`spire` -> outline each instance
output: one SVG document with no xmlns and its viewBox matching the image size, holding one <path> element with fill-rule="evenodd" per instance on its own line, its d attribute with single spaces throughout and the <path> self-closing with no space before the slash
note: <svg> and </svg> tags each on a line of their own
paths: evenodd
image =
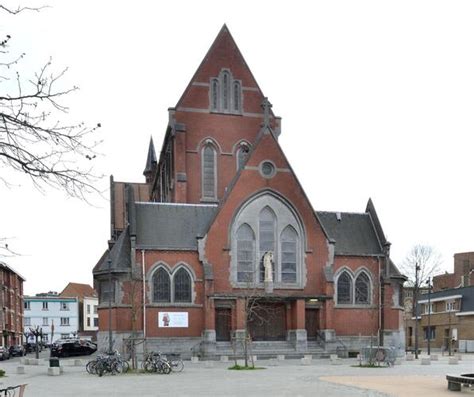
<svg viewBox="0 0 474 397">
<path fill-rule="evenodd" d="M 154 171 L 154 168 L 157 163 L 157 159 L 155 150 L 152 137 L 150 137 L 150 140 L 148 152 L 145 169 L 143 173 L 146 176 L 150 174 Z"/>
</svg>

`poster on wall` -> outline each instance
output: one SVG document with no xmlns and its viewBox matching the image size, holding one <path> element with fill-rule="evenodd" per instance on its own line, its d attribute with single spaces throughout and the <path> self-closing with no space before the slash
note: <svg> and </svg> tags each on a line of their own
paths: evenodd
<svg viewBox="0 0 474 397">
<path fill-rule="evenodd" d="M 188 312 L 159 312 L 158 321 L 158 327 L 175 328 L 179 327 L 184 328 L 188 328 Z"/>
</svg>

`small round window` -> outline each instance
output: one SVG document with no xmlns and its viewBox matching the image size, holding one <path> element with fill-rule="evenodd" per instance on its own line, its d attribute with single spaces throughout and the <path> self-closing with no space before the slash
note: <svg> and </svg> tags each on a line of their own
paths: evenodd
<svg viewBox="0 0 474 397">
<path fill-rule="evenodd" d="M 260 167 L 260 171 L 263 177 L 264 176 L 266 178 L 270 178 L 274 176 L 276 171 L 275 166 L 272 162 L 269 161 L 265 161 L 261 163 Z"/>
</svg>

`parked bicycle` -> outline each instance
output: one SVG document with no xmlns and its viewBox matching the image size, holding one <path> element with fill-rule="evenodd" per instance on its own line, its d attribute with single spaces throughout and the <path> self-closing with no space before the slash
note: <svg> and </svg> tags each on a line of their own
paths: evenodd
<svg viewBox="0 0 474 397">
<path fill-rule="evenodd" d="M 129 369 L 129 365 L 127 361 L 121 358 L 120 354 L 116 350 L 112 353 L 100 354 L 95 359 L 88 362 L 86 366 L 86 370 L 89 374 L 93 374 L 101 376 L 105 373 L 110 373 L 113 375 L 120 373 L 126 373 Z"/>
<path fill-rule="evenodd" d="M 151 352 L 146 355 L 142 364 L 142 368 L 147 372 L 152 373 L 154 372 L 162 374 L 168 374 L 172 372 L 172 367 L 169 361 L 163 356 L 162 356 L 160 352 Z"/>
</svg>

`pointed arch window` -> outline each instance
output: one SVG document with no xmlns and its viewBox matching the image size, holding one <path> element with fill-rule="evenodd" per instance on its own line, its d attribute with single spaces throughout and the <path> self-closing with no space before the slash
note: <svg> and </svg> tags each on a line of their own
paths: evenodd
<svg viewBox="0 0 474 397">
<path fill-rule="evenodd" d="M 240 112 L 241 110 L 241 87 L 240 82 L 234 80 L 233 85 L 232 93 L 233 95 L 233 99 L 232 110 L 235 112 Z"/>
<path fill-rule="evenodd" d="M 169 273 L 162 267 L 160 267 L 153 276 L 153 302 L 171 302 L 171 286 Z"/>
<path fill-rule="evenodd" d="M 211 82 L 211 109 L 215 111 L 219 109 L 218 98 L 219 100 L 219 83 L 218 79 L 214 78 Z"/>
<path fill-rule="evenodd" d="M 203 148 L 201 157 L 202 167 L 201 173 L 202 177 L 202 198 L 207 199 L 216 199 L 217 195 L 216 189 L 217 181 L 216 175 L 217 171 L 216 166 L 216 151 L 214 147 L 210 144 L 206 144 Z"/>
<path fill-rule="evenodd" d="M 224 111 L 229 110 L 230 110 L 230 92 L 231 92 L 229 72 L 223 72 L 222 77 L 222 106 Z"/>
<path fill-rule="evenodd" d="M 191 295 L 192 289 L 191 282 L 191 278 L 188 272 L 184 268 L 180 268 L 173 277 L 174 295 L 174 302 L 191 302 Z"/>
<path fill-rule="evenodd" d="M 265 269 L 264 268 L 263 258 L 266 252 L 272 251 L 274 255 L 274 262 L 276 262 L 275 237 L 276 222 L 276 218 L 274 213 L 269 207 L 265 207 L 260 213 L 259 218 L 259 254 L 260 282 L 263 282 Z M 275 279 L 275 266 L 273 266 L 273 279 Z"/>
<path fill-rule="evenodd" d="M 296 282 L 297 252 L 298 235 L 293 227 L 287 226 L 284 230 L 281 235 L 281 276 L 282 282 L 292 283 Z"/>
<path fill-rule="evenodd" d="M 355 281 L 355 304 L 370 304 L 370 280 L 368 276 L 365 272 L 361 272 L 357 277 Z"/>
<path fill-rule="evenodd" d="M 255 243 L 255 236 L 253 231 L 248 224 L 242 224 L 237 231 L 237 282 L 254 282 Z"/>
<path fill-rule="evenodd" d="M 210 80 L 209 90 L 210 110 L 214 112 L 230 113 L 235 114 L 242 114 L 242 85 L 240 80 L 236 80 L 229 69 L 222 69 L 217 77 L 212 77 Z"/>
<path fill-rule="evenodd" d="M 337 304 L 352 304 L 352 278 L 347 271 L 343 271 L 340 275 L 337 280 Z"/>
</svg>

